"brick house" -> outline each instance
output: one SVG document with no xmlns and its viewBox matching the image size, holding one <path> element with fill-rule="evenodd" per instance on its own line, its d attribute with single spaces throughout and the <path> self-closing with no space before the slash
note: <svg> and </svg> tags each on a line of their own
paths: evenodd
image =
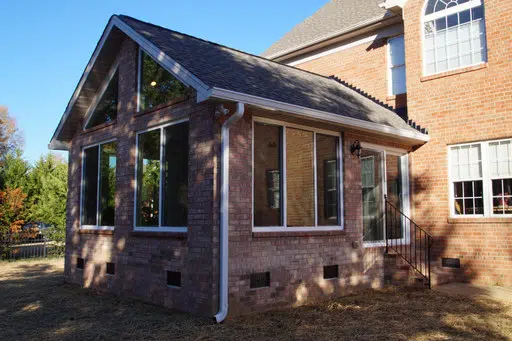
<svg viewBox="0 0 512 341">
<path fill-rule="evenodd" d="M 505 111 L 511 107 L 510 36 L 500 28 L 510 26 L 510 4 L 476 0 L 424 1 L 333 0 L 282 38 L 259 57 L 121 15 L 111 18 L 51 140 L 50 147 L 69 151 L 69 184 L 65 271 L 66 281 L 122 295 L 129 295 L 172 308 L 214 317 L 219 322 L 229 315 L 293 305 L 390 283 L 410 284 L 412 274 L 429 284 L 459 280 L 512 285 L 512 266 L 512 201 L 507 186 L 512 186 L 512 150 L 508 134 L 512 121 Z M 458 64 L 439 51 L 456 46 Z M 469 40 L 469 60 L 463 52 Z M 458 34 L 453 41 L 453 26 Z"/>
</svg>

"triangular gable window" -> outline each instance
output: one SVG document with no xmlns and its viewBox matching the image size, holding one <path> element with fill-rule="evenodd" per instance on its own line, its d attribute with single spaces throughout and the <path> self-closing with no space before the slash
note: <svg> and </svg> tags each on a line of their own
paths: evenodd
<svg viewBox="0 0 512 341">
<path fill-rule="evenodd" d="M 167 103 L 173 100 L 184 96 L 186 92 L 187 87 L 178 80 L 158 63 L 151 58 L 151 57 L 140 49 L 139 66 L 140 64 L 139 105 L 139 111 L 141 111 L 153 108 L 159 105 Z"/>
<path fill-rule="evenodd" d="M 117 115 L 118 93 L 118 68 L 110 80 L 99 100 L 96 104 L 93 111 L 90 115 L 88 120 L 85 126 L 85 130 L 104 123 L 109 123 L 117 119 Z"/>
</svg>

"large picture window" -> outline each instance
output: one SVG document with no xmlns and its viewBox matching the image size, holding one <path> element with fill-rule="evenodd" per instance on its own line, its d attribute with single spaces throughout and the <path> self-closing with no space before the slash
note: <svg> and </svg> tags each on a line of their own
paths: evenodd
<svg viewBox="0 0 512 341">
<path fill-rule="evenodd" d="M 424 20 L 424 72 L 428 75 L 482 63 L 487 60 L 487 54 L 484 13 L 482 0 L 429 0 L 426 5 Z"/>
<path fill-rule="evenodd" d="M 184 96 L 186 91 L 186 86 L 179 81 L 170 73 L 141 49 L 139 51 L 139 111 L 142 111 L 153 108 L 159 105 L 167 103 L 177 98 Z"/>
<path fill-rule="evenodd" d="M 139 229 L 154 229 L 158 230 L 167 229 L 180 231 L 186 229 L 188 210 L 188 133 L 189 129 L 188 122 L 182 122 L 157 128 L 146 132 L 139 133 L 137 137 L 138 155 L 137 165 L 136 218 L 135 227 Z"/>
<path fill-rule="evenodd" d="M 113 227 L 115 223 L 115 208 L 116 157 L 117 146 L 115 142 L 109 142 L 98 145 L 89 147 L 83 149 L 83 168 L 82 187 L 81 216 L 81 224 L 83 228 L 102 228 Z"/>
<path fill-rule="evenodd" d="M 512 140 L 502 140 L 498 141 L 475 143 L 450 147 L 450 175 L 452 216 L 498 216 L 512 214 Z"/>
<path fill-rule="evenodd" d="M 281 126 L 277 122 L 261 121 L 254 122 L 254 167 L 253 171 L 254 179 L 253 189 L 254 201 L 254 226 L 256 230 L 277 230 L 281 228 L 287 230 L 310 228 L 340 228 L 341 224 L 340 185 L 340 134 L 312 130 L 298 126 Z"/>
</svg>

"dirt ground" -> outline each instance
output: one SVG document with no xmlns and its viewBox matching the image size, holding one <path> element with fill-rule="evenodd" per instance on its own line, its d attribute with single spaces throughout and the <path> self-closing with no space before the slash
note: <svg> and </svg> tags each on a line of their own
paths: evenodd
<svg viewBox="0 0 512 341">
<path fill-rule="evenodd" d="M 220 325 L 214 325 L 211 320 L 175 312 L 138 301 L 102 294 L 63 283 L 63 259 L 31 261 L 0 262 L 0 340 L 317 340 L 512 340 L 512 304 L 478 296 L 472 298 L 428 290 L 385 289 L 377 291 L 367 290 L 358 294 L 333 300 L 319 305 L 312 305 L 281 311 L 233 318 Z"/>
</svg>

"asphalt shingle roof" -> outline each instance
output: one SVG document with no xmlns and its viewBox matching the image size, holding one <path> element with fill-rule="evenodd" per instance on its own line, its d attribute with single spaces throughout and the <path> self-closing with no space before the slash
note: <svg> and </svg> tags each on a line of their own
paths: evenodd
<svg viewBox="0 0 512 341">
<path fill-rule="evenodd" d="M 415 130 L 394 112 L 378 104 L 332 79 L 288 66 L 194 37 L 141 21 L 124 15 L 119 15 L 121 20 L 194 75 L 208 86 L 219 88 L 327 112 L 365 121 L 382 124 L 395 128 Z"/>
<path fill-rule="evenodd" d="M 279 40 L 269 47 L 261 56 L 270 57 L 279 53 L 293 49 L 300 46 L 306 45 L 321 38 L 333 36 L 338 32 L 342 32 L 362 22 L 375 18 L 382 18 L 393 15 L 377 5 L 384 0 L 331 0 L 325 5 L 312 15 L 296 26 Z"/>
</svg>

